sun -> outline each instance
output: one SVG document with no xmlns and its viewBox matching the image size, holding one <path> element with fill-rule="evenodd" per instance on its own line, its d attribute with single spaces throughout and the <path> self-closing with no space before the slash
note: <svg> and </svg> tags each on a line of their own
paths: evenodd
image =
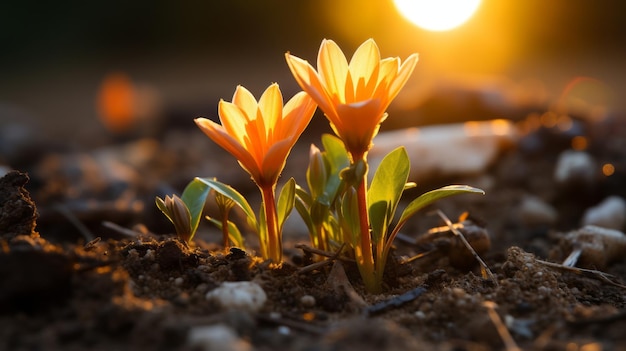
<svg viewBox="0 0 626 351">
<path fill-rule="evenodd" d="M 394 0 L 395 6 L 402 15 L 417 26 L 430 31 L 446 31 L 452 29 L 461 25 L 469 19 L 475 12 L 480 4 L 481 0 Z"/>
</svg>

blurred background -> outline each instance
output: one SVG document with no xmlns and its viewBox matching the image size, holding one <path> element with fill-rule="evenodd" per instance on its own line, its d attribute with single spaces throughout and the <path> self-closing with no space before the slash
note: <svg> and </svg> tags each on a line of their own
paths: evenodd
<svg viewBox="0 0 626 351">
<path fill-rule="evenodd" d="M 586 172 L 597 172 L 607 188 L 562 220 L 574 224 L 584 207 L 606 194 L 622 193 L 626 172 L 623 117 L 626 110 L 626 29 L 623 0 L 483 0 L 465 22 L 442 32 L 424 29 L 406 18 L 429 12 L 412 6 L 425 3 L 443 5 L 443 14 L 427 14 L 426 20 L 462 15 L 463 5 L 477 0 L 241 0 L 179 1 L 73 0 L 49 2 L 16 1 L 3 3 L 0 9 L 0 175 L 13 168 L 30 174 L 29 189 L 39 210 L 38 229 L 49 237 L 76 235 L 91 240 L 84 226 L 101 233 L 103 220 L 123 225 L 141 223 L 160 232 L 171 232 L 172 228 L 154 206 L 154 197 L 179 193 L 194 176 L 215 176 L 256 200 L 257 189 L 232 157 L 205 137 L 192 121 L 197 116 L 216 118 L 219 99 L 230 100 L 237 84 L 245 86 L 257 97 L 273 82 L 279 83 L 286 100 L 300 90 L 288 69 L 284 56 L 288 51 L 315 64 L 319 46 L 324 37 L 336 41 L 348 57 L 369 37 L 377 41 L 383 57 L 398 56 L 403 59 L 416 51 L 421 57 L 414 74 L 391 106 L 382 130 L 470 121 L 502 119 L 527 127 L 528 136 L 519 142 L 520 155 L 514 154 L 503 165 L 503 183 L 522 184 L 549 200 L 553 200 L 552 169 L 562 149 L 589 150 L 603 168 L 582 165 Z M 328 124 L 319 112 L 293 151 L 284 173 L 303 178 L 310 142 L 319 143 L 320 132 L 329 131 Z M 477 154 L 494 158 L 501 149 L 475 150 L 455 145 L 446 133 L 428 150 L 438 150 L 435 159 L 441 164 L 456 166 L 462 160 L 472 161 Z M 420 177 L 420 191 L 430 190 L 439 183 L 478 184 L 473 181 L 458 180 L 457 175 Z M 402 2 L 411 6 L 402 14 L 395 5 Z"/>
<path fill-rule="evenodd" d="M 192 118 L 199 116 L 215 117 L 218 99 L 230 99 L 237 84 L 246 85 L 257 97 L 271 82 L 278 82 L 287 98 L 298 90 L 284 60 L 287 51 L 314 63 L 321 39 L 334 39 L 350 57 L 354 49 L 367 38 L 375 38 L 383 57 L 396 56 L 403 58 L 414 52 L 420 53 L 420 62 L 408 85 L 391 107 L 399 117 L 389 119 L 388 128 L 461 120 L 509 117 L 505 106 L 548 106 L 568 94 L 593 106 L 622 110 L 626 105 L 622 96 L 626 89 L 626 25 L 623 20 L 625 6 L 622 1 L 550 0 L 483 0 L 473 16 L 457 28 L 441 32 L 421 29 L 404 18 L 390 0 L 310 0 L 288 1 L 269 0 L 187 1 L 98 1 L 12 2 L 3 4 L 0 13 L 0 122 L 5 126 L 13 120 L 30 121 L 43 128 L 49 136 L 78 139 L 83 131 L 93 131 L 102 127 L 98 119 L 98 95 L 105 78 L 119 73 L 141 91 L 148 109 L 166 110 L 181 123 L 192 125 Z"/>
</svg>

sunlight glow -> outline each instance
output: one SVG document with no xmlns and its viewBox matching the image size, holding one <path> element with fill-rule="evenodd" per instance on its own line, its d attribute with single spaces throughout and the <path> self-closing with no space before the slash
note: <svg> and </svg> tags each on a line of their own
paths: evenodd
<svg viewBox="0 0 626 351">
<path fill-rule="evenodd" d="M 394 0 L 395 6 L 402 15 L 417 26 L 432 31 L 446 31 L 458 27 L 467 21 L 475 12 L 480 4 L 481 0 Z"/>
</svg>

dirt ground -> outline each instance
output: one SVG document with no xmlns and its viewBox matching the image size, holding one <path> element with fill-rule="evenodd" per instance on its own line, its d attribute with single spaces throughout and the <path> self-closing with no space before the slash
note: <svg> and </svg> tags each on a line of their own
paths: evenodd
<svg viewBox="0 0 626 351">
<path fill-rule="evenodd" d="M 173 228 L 155 209 L 153 196 L 173 193 L 193 177 L 219 169 L 221 179 L 237 179 L 238 185 L 253 194 L 254 190 L 236 164 L 217 150 L 196 130 L 173 131 L 156 139 L 119 140 L 115 147 L 69 150 L 54 144 L 33 145 L 20 151 L 20 172 L 9 172 L 0 181 L 0 349 L 7 350 L 416 350 L 514 350 L 514 344 L 524 350 L 626 350 L 626 287 L 626 263 L 623 259 L 623 238 L 599 248 L 599 260 L 582 255 L 579 264 L 590 271 L 572 270 L 557 265 L 582 244 L 566 234 L 579 229 L 584 211 L 611 195 L 626 197 L 626 128 L 620 116 L 611 116 L 599 122 L 573 116 L 578 129 L 565 131 L 547 125 L 530 130 L 516 145 L 504 151 L 483 174 L 433 179 L 418 186 L 418 192 L 457 182 L 485 188 L 486 196 L 468 195 L 442 200 L 411 222 L 396 245 L 382 295 L 365 292 L 354 264 L 347 259 L 309 269 L 311 256 L 297 244 L 306 243 L 306 235 L 286 233 L 286 263 L 275 269 L 254 255 L 254 239 L 250 238 L 250 250 L 223 251 L 214 230 L 204 223 L 190 248 L 172 235 Z M 443 222 L 428 211 L 437 208 L 453 219 L 468 211 L 470 218 L 463 232 L 469 237 L 470 226 L 482 233 L 473 245 L 489 238 L 491 247 L 479 251 L 494 278 L 481 274 L 481 268 L 451 233 L 418 244 L 410 242 Z M 591 179 L 574 176 L 559 184 L 555 180 L 555 164 L 563 151 L 571 148 L 573 137 L 584 136 L 587 143 L 586 151 L 598 165 L 613 164 L 614 174 L 607 176 L 594 168 Z M 225 282 L 250 281 L 262 287 L 268 299 L 259 310 L 227 309 L 205 296 Z M 550 207 L 528 208 L 527 199 L 531 196 Z M 425 257 L 407 259 L 425 251 Z"/>
</svg>

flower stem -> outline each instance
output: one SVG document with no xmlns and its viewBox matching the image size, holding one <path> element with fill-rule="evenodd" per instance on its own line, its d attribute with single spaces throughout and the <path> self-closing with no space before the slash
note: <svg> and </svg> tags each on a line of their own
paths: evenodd
<svg viewBox="0 0 626 351">
<path fill-rule="evenodd" d="M 278 218 L 277 214 L 274 190 L 274 185 L 261 187 L 263 204 L 265 211 L 267 230 L 267 242 L 261 242 L 262 250 L 273 263 L 278 264 L 282 262 L 282 234 L 278 227 Z M 263 248 L 264 244 L 268 247 Z"/>
<path fill-rule="evenodd" d="M 375 268 L 372 244 L 371 241 L 369 218 L 367 204 L 367 174 L 364 174 L 357 187 L 357 199 L 359 216 L 360 240 L 361 261 L 358 266 L 365 286 L 368 291 L 374 293 L 379 293 L 382 288 L 380 283 L 377 279 Z M 364 155 L 360 157 L 364 159 Z M 355 160 L 360 159 L 355 157 Z"/>
<path fill-rule="evenodd" d="M 229 238 L 229 229 L 228 225 L 229 213 L 230 209 L 224 209 L 224 210 L 222 214 L 222 237 L 224 250 L 228 251 L 230 247 Z"/>
</svg>

